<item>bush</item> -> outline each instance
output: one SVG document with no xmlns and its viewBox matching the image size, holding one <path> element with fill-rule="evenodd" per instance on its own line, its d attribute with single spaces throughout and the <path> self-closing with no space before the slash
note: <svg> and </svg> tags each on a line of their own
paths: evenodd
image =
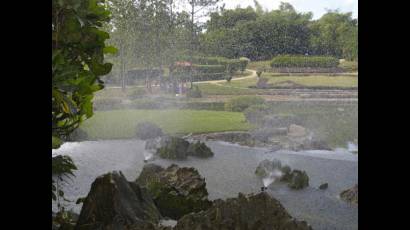
<svg viewBox="0 0 410 230">
<path fill-rule="evenodd" d="M 285 55 L 281 55 L 273 58 L 271 62 L 271 67 L 273 68 L 288 67 L 309 67 L 330 68 L 337 67 L 339 64 L 339 59 L 329 56 L 303 56 L 299 55 L 297 56 Z"/>
<path fill-rule="evenodd" d="M 169 137 L 166 137 L 162 139 L 161 140 L 161 146 L 158 150 L 157 148 L 157 153 L 161 158 L 168 159 L 172 159 L 183 160 L 187 158 L 187 151 L 189 147 L 190 143 L 187 141 L 181 138 L 177 137 L 171 137 L 173 136 Z"/>
<path fill-rule="evenodd" d="M 253 105 L 262 104 L 266 101 L 261 97 L 255 96 L 240 96 L 231 99 L 226 102 L 224 107 L 226 111 L 242 112 L 243 111 Z"/>
<path fill-rule="evenodd" d="M 250 62 L 250 59 L 249 59 L 245 57 L 242 57 L 239 59 L 240 63 L 240 69 L 243 73 L 245 71 L 247 66 Z"/>
<path fill-rule="evenodd" d="M 202 158 L 206 158 L 214 156 L 214 154 L 210 148 L 205 144 L 198 141 L 199 142 L 191 143 L 190 144 L 187 150 L 187 154 L 191 156 L 201 157 Z"/>
<path fill-rule="evenodd" d="M 141 122 L 143 123 L 138 123 L 136 127 L 136 137 L 140 139 L 145 140 L 154 138 L 158 137 L 163 136 L 163 132 L 161 128 L 159 128 L 156 124 L 149 122 Z"/>
<path fill-rule="evenodd" d="M 193 88 L 188 90 L 186 96 L 189 98 L 201 98 L 202 96 L 202 95 L 201 91 L 197 85 L 196 84 Z"/>
</svg>

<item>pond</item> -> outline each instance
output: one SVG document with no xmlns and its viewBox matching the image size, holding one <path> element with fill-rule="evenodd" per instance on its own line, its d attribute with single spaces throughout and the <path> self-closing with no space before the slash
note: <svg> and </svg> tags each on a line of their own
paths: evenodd
<svg viewBox="0 0 410 230">
<path fill-rule="evenodd" d="M 310 178 L 309 187 L 299 191 L 291 190 L 284 184 L 275 182 L 268 187 L 267 193 L 279 200 L 292 216 L 306 220 L 315 229 L 358 229 L 358 207 L 341 201 L 337 195 L 342 191 L 351 187 L 358 182 L 358 156 L 349 152 L 345 149 L 340 148 L 333 151 L 321 151 L 317 150 L 298 152 L 280 150 L 272 153 L 267 149 L 246 147 L 218 141 L 210 141 L 206 143 L 215 153 L 214 157 L 207 159 L 189 158 L 185 161 L 177 161 L 157 159 L 152 162 L 166 167 L 174 162 L 180 166 L 195 167 L 206 180 L 210 199 L 235 197 L 239 193 L 258 193 L 263 185 L 262 180 L 253 174 L 260 161 L 266 159 L 278 159 L 295 169 L 305 170 Z M 121 170 L 128 180 L 136 180 L 144 165 L 145 142 L 138 140 L 105 140 L 101 141 L 71 142 L 63 144 L 59 150 L 53 150 L 53 154 L 66 154 L 71 156 L 78 167 L 75 178 L 67 183 L 62 183 L 62 187 L 68 199 L 74 201 L 66 206 L 76 212 L 80 211 L 82 205 L 74 205 L 76 199 L 86 196 L 94 179 L 98 176 L 113 170 Z M 329 187 L 326 191 L 317 189 L 319 185 L 325 182 L 329 183 Z"/>
</svg>

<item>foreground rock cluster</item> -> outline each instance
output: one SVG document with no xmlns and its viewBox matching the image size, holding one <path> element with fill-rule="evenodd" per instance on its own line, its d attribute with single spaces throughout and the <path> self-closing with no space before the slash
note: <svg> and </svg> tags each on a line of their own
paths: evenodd
<svg viewBox="0 0 410 230">
<path fill-rule="evenodd" d="M 175 219 L 179 219 L 184 215 L 192 212 L 196 212 L 207 209 L 211 206 L 212 202 L 208 200 L 208 193 L 206 187 L 205 179 L 201 177 L 197 170 L 193 168 L 189 168 L 185 167 L 181 168 L 174 164 L 165 169 L 160 166 L 153 164 L 146 164 L 136 182 L 141 186 L 147 188 L 162 215 Z"/>
<path fill-rule="evenodd" d="M 302 189 L 309 186 L 309 177 L 305 171 L 297 170 L 293 170 L 287 165 L 282 165 L 281 161 L 276 159 L 270 160 L 264 159 L 266 160 L 261 161 L 257 167 L 255 171 L 256 175 L 262 178 L 272 176 L 273 173 L 280 181 L 287 183 L 290 188 L 295 189 Z"/>
<path fill-rule="evenodd" d="M 308 230 L 313 229 L 304 221 L 298 221 L 291 217 L 278 200 L 274 199 L 266 193 L 244 195 L 240 193 L 238 197 L 222 200 L 208 201 L 205 179 L 193 168 L 186 168 L 173 165 L 166 168 L 153 164 L 147 164 L 135 182 L 130 182 L 119 172 L 108 173 L 97 178 L 92 185 L 89 193 L 84 202 L 75 230 L 164 230 L 219 229 L 228 229 L 247 230 L 251 229 L 270 230 Z M 162 226 L 160 221 L 167 217 L 171 217 L 178 220 L 175 226 Z"/>
</svg>

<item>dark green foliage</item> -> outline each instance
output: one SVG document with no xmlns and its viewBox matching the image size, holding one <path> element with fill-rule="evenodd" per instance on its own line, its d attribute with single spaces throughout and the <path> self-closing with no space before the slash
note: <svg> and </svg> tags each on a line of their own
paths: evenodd
<svg viewBox="0 0 410 230">
<path fill-rule="evenodd" d="M 301 56 L 281 55 L 273 58 L 271 62 L 271 67 L 273 68 L 288 67 L 310 67 L 315 68 L 313 67 L 326 68 L 333 68 L 338 66 L 339 65 L 339 61 L 337 58 L 328 56 Z"/>
<path fill-rule="evenodd" d="M 109 21 L 110 12 L 106 10 L 102 0 L 93 1 L 89 0 L 76 0 L 74 1 L 52 1 L 52 130 L 53 136 L 59 137 L 71 133 L 80 123 L 83 119 L 91 117 L 93 113 L 92 103 L 93 93 L 103 88 L 103 83 L 100 79 L 101 76 L 108 74 L 111 70 L 112 64 L 104 62 L 104 54 L 109 53 L 115 53 L 116 49 L 113 47 L 105 47 L 105 40 L 109 38 L 109 34 L 99 29 L 104 23 Z"/>
<path fill-rule="evenodd" d="M 61 155 L 59 155 L 52 158 L 52 176 L 54 177 L 52 180 L 52 198 L 53 200 L 57 200 L 58 196 L 64 199 L 64 192 L 61 190 L 59 190 L 57 181 L 64 180 L 67 178 L 74 177 L 74 170 L 77 170 L 77 168 L 72 160 L 69 156 Z"/>
<path fill-rule="evenodd" d="M 250 61 L 251 60 L 245 57 L 242 57 L 239 59 L 240 63 L 240 69 L 243 73 L 246 69 L 246 68 Z"/>
<path fill-rule="evenodd" d="M 240 96 L 231 99 L 226 102 L 224 107 L 226 111 L 241 112 L 253 105 L 262 104 L 266 101 L 261 97 L 255 96 Z"/>
<path fill-rule="evenodd" d="M 188 90 L 186 96 L 189 98 L 201 98 L 202 96 L 202 95 L 201 91 L 197 85 L 196 84 L 193 88 Z"/>
<path fill-rule="evenodd" d="M 164 133 L 163 133 L 162 129 L 155 124 L 150 122 L 141 122 L 143 123 L 138 123 L 136 127 L 136 137 L 140 139 L 145 140 L 154 138 L 158 137 L 163 136 Z"/>
<path fill-rule="evenodd" d="M 214 154 L 212 151 L 206 144 L 199 141 L 198 142 L 192 143 L 189 146 L 187 152 L 188 155 L 193 156 L 204 158 L 206 158 L 214 156 Z"/>
</svg>

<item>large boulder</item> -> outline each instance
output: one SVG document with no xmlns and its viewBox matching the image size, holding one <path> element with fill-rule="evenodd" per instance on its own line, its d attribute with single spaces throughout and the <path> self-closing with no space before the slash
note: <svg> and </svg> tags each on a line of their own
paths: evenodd
<svg viewBox="0 0 410 230">
<path fill-rule="evenodd" d="M 302 189 L 308 186 L 309 186 L 309 178 L 305 171 L 295 170 L 293 170 L 290 174 L 289 178 L 288 185 L 291 189 L 295 189 L 297 190 Z"/>
<path fill-rule="evenodd" d="M 271 197 L 266 193 L 262 192 L 255 195 L 251 194 L 247 196 L 240 193 L 237 198 L 231 198 L 224 201 L 220 200 L 216 200 L 211 208 L 205 211 L 189 214 L 180 219 L 174 229 L 175 230 L 190 230 L 194 229 L 199 230 L 219 230 L 224 229 L 247 230 L 253 229 L 264 230 L 311 230 L 312 228 L 304 221 L 298 221 L 291 217 L 278 200 Z"/>
<path fill-rule="evenodd" d="M 357 204 L 358 204 L 358 184 L 357 184 L 352 187 L 352 188 L 345 190 L 340 193 L 340 198 L 345 201 L 350 203 Z"/>
<path fill-rule="evenodd" d="M 275 180 L 278 179 L 283 182 L 287 183 L 290 188 L 295 189 L 302 189 L 309 186 L 309 178 L 305 171 L 296 170 L 292 170 L 288 165 L 283 165 L 280 160 L 275 159 L 271 160 L 264 159 L 266 160 L 261 161 L 255 170 L 255 174 L 260 177 L 263 178 L 269 177 Z"/>
<path fill-rule="evenodd" d="M 157 149 L 156 153 L 162 158 L 169 159 L 173 159 L 182 160 L 186 159 L 188 154 L 187 153 L 190 143 L 182 138 L 178 137 L 170 136 L 166 136 L 162 138 L 161 137 L 160 145 L 161 147 Z"/>
<path fill-rule="evenodd" d="M 202 158 L 206 158 L 214 156 L 214 154 L 210 148 L 204 143 L 199 141 L 198 141 L 194 143 L 190 143 L 190 144 L 187 150 L 187 154 L 191 156 L 194 156 Z"/>
<path fill-rule="evenodd" d="M 163 136 L 163 132 L 161 128 L 159 128 L 156 124 L 149 122 L 140 122 L 142 123 L 138 123 L 136 127 L 136 137 L 140 139 L 145 140 L 154 138 L 158 137 Z"/>
<path fill-rule="evenodd" d="M 147 190 L 139 186 L 134 182 L 128 182 L 121 172 L 111 172 L 103 175 L 97 178 L 92 184 L 90 192 L 84 202 L 75 230 L 120 230 L 131 229 L 136 230 L 141 229 L 155 229 L 161 217 L 160 213 L 156 207 Z"/>
<path fill-rule="evenodd" d="M 196 169 L 184 167 L 181 168 L 174 164 L 165 169 L 159 166 L 152 164 L 147 164 L 143 169 L 136 181 L 140 186 L 147 188 L 162 215 L 174 219 L 180 219 L 183 215 L 194 212 L 205 210 L 211 206 L 212 202 L 208 200 L 208 193 L 206 187 L 205 179 L 200 175 Z"/>
</svg>

